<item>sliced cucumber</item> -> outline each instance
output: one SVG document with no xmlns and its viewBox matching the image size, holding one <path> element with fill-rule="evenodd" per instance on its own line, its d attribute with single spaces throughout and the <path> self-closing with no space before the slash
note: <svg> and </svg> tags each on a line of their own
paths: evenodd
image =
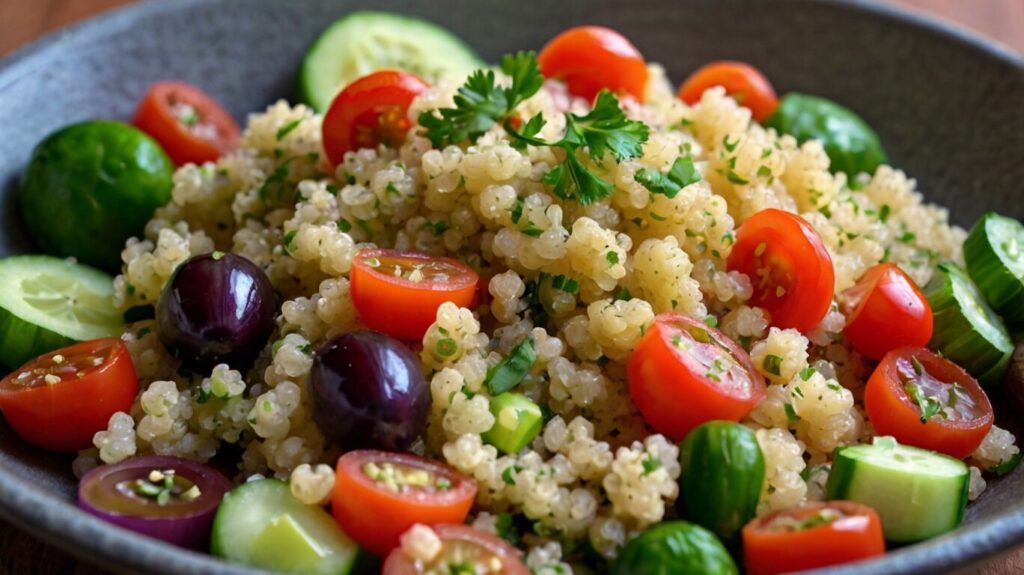
<svg viewBox="0 0 1024 575">
<path fill-rule="evenodd" d="M 877 437 L 872 445 L 856 445 L 837 449 L 826 486 L 826 497 L 831 500 L 836 499 L 850 500 L 870 506 L 879 513 L 886 539 L 895 542 L 910 542 L 919 541 L 955 529 L 961 522 L 968 498 L 969 470 L 963 462 L 948 456 L 910 446 L 898 445 L 892 437 Z"/>
<path fill-rule="evenodd" d="M 934 328 L 929 347 L 937 350 L 976 377 L 983 377 L 989 383 L 1001 381 L 1008 365 L 1008 357 L 1012 354 L 1014 346 L 1002 321 L 988 305 L 978 288 L 960 268 L 951 263 L 943 263 L 938 266 L 933 278 L 923 290 L 933 311 Z"/>
<path fill-rule="evenodd" d="M 543 416 L 541 408 L 534 402 L 524 395 L 516 393 L 503 393 L 491 399 L 490 410 L 496 420 L 494 426 L 488 431 L 482 435 L 483 440 L 505 453 L 516 454 L 540 433 L 543 422 Z"/>
<path fill-rule="evenodd" d="M 1004 317 L 1008 323 L 1024 322 L 1024 226 L 1019 221 L 990 212 L 977 222 L 964 243 L 964 252 L 967 271 L 993 309 Z"/>
<path fill-rule="evenodd" d="M 477 55 L 462 41 L 438 25 L 419 19 L 382 12 L 362 11 L 352 13 L 336 21 L 315 41 L 306 54 L 300 74 L 299 85 L 299 99 L 321 112 L 325 111 L 338 91 L 357 78 L 383 68 L 396 68 L 412 72 L 431 82 L 446 74 L 461 78 L 484 65 Z"/>
<path fill-rule="evenodd" d="M 266 479 L 245 483 L 228 493 L 220 505 L 214 520 L 211 541 L 211 553 L 231 561 L 279 572 L 298 572 L 322 575 L 346 575 L 351 571 L 359 549 L 323 508 L 303 504 L 292 495 L 287 484 L 278 480 Z"/>
<path fill-rule="evenodd" d="M 96 269 L 51 256 L 14 256 L 0 259 L 0 363 L 11 369 L 19 367 L 32 358 L 79 341 L 119 335 L 122 329 L 122 314 L 114 307 L 112 280 L 110 276 Z"/>
</svg>

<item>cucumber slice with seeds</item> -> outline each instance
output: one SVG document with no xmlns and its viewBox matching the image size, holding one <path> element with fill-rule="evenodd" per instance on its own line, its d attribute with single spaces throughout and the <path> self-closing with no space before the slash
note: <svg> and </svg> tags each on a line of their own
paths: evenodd
<svg viewBox="0 0 1024 575">
<path fill-rule="evenodd" d="M 67 260 L 46 256 L 14 256 L 0 260 L 0 363 L 13 370 L 33 358 L 75 342 L 119 335 L 122 330 L 122 314 L 113 306 L 113 279 L 99 270 Z"/>
<path fill-rule="evenodd" d="M 955 265 L 947 262 L 939 264 L 932 279 L 923 290 L 932 308 L 934 323 L 934 332 L 928 347 L 935 349 L 987 384 L 996 384 L 1001 381 L 1008 365 L 1008 357 L 1012 354 L 1014 346 L 1002 321 L 988 305 L 981 293 L 965 272 Z"/>
<path fill-rule="evenodd" d="M 964 252 L 967 271 L 993 309 L 1004 317 L 1009 324 L 1024 321 L 1024 226 L 1019 221 L 990 212 L 975 224 L 964 244 Z"/>
<path fill-rule="evenodd" d="M 326 111 L 335 95 L 345 86 L 358 78 L 380 69 L 397 68 L 417 74 L 428 82 L 435 82 L 440 76 L 448 74 L 460 79 L 485 65 L 466 44 L 446 30 L 435 24 L 414 18 L 382 12 L 363 11 L 352 13 L 334 22 L 311 46 L 305 57 L 300 74 L 299 85 L 299 99 L 321 112 Z"/>
</svg>

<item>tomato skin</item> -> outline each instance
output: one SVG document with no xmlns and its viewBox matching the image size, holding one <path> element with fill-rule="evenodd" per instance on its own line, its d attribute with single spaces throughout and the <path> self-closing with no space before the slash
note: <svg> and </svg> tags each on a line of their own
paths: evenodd
<svg viewBox="0 0 1024 575">
<path fill-rule="evenodd" d="M 752 520 L 742 530 L 745 565 L 748 575 L 776 575 L 856 561 L 885 554 L 885 546 L 880 519 L 876 511 L 867 506 L 845 501 L 833 501 L 825 503 L 812 503 L 799 508 L 777 512 Z M 797 531 L 783 531 L 764 529 L 766 525 L 781 516 L 789 516 L 799 520 L 823 509 L 837 509 L 847 515 L 832 522 Z"/>
<path fill-rule="evenodd" d="M 381 143 L 394 147 L 400 146 L 413 123 L 407 116 L 408 108 L 416 97 L 428 88 L 428 84 L 412 73 L 396 70 L 380 70 L 359 78 L 344 88 L 334 99 L 324 117 L 322 129 L 324 151 L 333 167 L 341 163 L 346 152 L 362 148 L 375 148 Z"/>
<path fill-rule="evenodd" d="M 448 258 L 436 258 L 419 253 L 382 249 L 372 249 L 359 252 L 353 261 L 350 277 L 352 300 L 366 326 L 403 340 L 420 340 L 436 319 L 437 310 L 444 302 L 451 302 L 460 307 L 470 307 L 476 293 L 479 280 L 476 272 L 464 264 Z M 452 270 L 448 280 L 414 282 L 380 271 L 367 262 L 374 260 L 384 261 L 390 258 L 406 265 L 436 263 Z"/>
<path fill-rule="evenodd" d="M 943 453 L 962 460 L 975 451 L 984 439 L 993 424 L 994 418 L 993 409 L 985 392 L 973 377 L 956 364 L 922 347 L 902 347 L 890 351 L 878 365 L 866 384 L 864 395 L 865 410 L 878 435 L 892 435 L 898 442 Z M 933 416 L 925 423 L 920 422 L 920 408 L 907 394 L 898 372 L 897 360 L 901 358 L 907 359 L 916 358 L 928 373 L 946 383 L 956 382 L 970 395 L 981 414 L 973 419 L 952 421 Z"/>
<path fill-rule="evenodd" d="M 530 571 L 523 563 L 521 559 L 522 552 L 504 541 L 488 533 L 483 532 L 467 525 L 461 525 L 441 524 L 432 528 L 444 544 L 458 542 L 476 545 L 491 553 L 502 560 L 502 569 L 496 572 L 487 571 L 496 575 L 529 575 Z M 422 573 L 417 567 L 415 562 L 405 554 L 401 548 L 395 548 L 387 557 L 383 566 L 382 575 L 418 575 Z"/>
<path fill-rule="evenodd" d="M 107 429 L 109 418 L 118 411 L 129 412 L 138 390 L 138 383 L 131 357 L 123 341 L 117 338 L 107 338 L 80 343 L 43 355 L 10 374 L 0 382 L 0 408 L 8 424 L 27 442 L 47 450 L 69 452 L 91 447 L 94 433 Z M 59 383 L 28 388 L 14 383 L 20 373 L 40 366 L 53 364 L 53 357 L 57 355 L 71 358 L 79 354 L 97 355 L 106 359 L 100 367 L 84 370 L 81 378 L 64 380 Z"/>
<path fill-rule="evenodd" d="M 820 237 L 811 225 L 799 215 L 773 208 L 763 210 L 748 218 L 736 232 L 736 242 L 727 260 L 728 270 L 745 273 L 754 285 L 754 292 L 749 301 L 750 305 L 764 308 L 770 315 L 771 324 L 783 328 L 793 328 L 805 333 L 817 326 L 827 313 L 832 303 L 835 281 L 834 269 L 831 258 Z M 770 276 L 760 284 L 758 270 L 767 270 Z"/>
<path fill-rule="evenodd" d="M 237 124 L 228 112 L 210 96 L 198 88 L 184 82 L 164 81 L 152 85 L 140 104 L 133 121 L 136 126 L 158 141 L 177 166 L 189 163 L 199 164 L 216 161 L 219 157 L 237 148 L 241 133 Z M 178 102 L 194 107 L 200 123 L 213 131 L 212 138 L 198 135 L 184 125 L 174 112 L 172 102 Z"/>
<path fill-rule="evenodd" d="M 369 450 L 356 450 L 343 455 L 337 463 L 336 480 L 332 496 L 332 513 L 344 531 L 363 547 L 378 555 L 385 555 L 398 545 L 401 534 L 417 523 L 428 525 L 463 523 L 473 503 L 477 490 L 477 482 L 439 463 L 412 455 Z M 449 478 L 452 488 L 442 492 L 426 493 L 416 490 L 405 493 L 397 493 L 380 487 L 363 472 L 363 466 L 369 462 L 380 463 L 385 462 L 425 470 L 437 476 Z"/>
<path fill-rule="evenodd" d="M 538 57 L 538 63 L 544 76 L 548 78 L 559 78 L 565 81 L 570 92 L 591 102 L 602 89 L 606 89 L 618 95 L 630 95 L 642 103 L 645 98 L 647 75 L 646 62 L 637 48 L 621 34 L 609 28 L 597 26 L 579 26 L 562 32 L 544 46 Z"/>
<path fill-rule="evenodd" d="M 734 61 L 716 61 L 705 65 L 689 76 L 679 89 L 677 97 L 692 106 L 699 101 L 704 91 L 715 86 L 723 86 L 727 94 L 735 98 L 741 105 L 750 109 L 755 120 L 761 123 L 770 116 L 778 106 L 779 102 L 773 87 L 764 75 L 756 68 L 746 63 Z"/>
<path fill-rule="evenodd" d="M 880 360 L 892 349 L 907 346 L 924 347 L 931 339 L 933 328 L 933 318 L 930 304 L 911 278 L 893 263 L 882 263 L 871 268 L 855 286 L 844 291 L 839 296 L 840 306 L 847 319 L 844 334 L 847 340 L 856 351 L 871 359 Z"/>
<path fill-rule="evenodd" d="M 668 313 L 659 315 L 645 333 L 628 359 L 627 373 L 630 395 L 646 421 L 657 431 L 678 441 L 683 439 L 694 427 L 713 420 L 739 421 L 764 398 L 766 391 L 763 378 L 754 368 L 747 353 L 723 334 L 699 321 L 680 314 Z M 730 353 L 749 381 L 749 391 L 745 394 L 726 389 L 707 377 L 686 352 L 673 344 L 673 339 L 683 330 L 693 327 L 704 330 Z"/>
</svg>

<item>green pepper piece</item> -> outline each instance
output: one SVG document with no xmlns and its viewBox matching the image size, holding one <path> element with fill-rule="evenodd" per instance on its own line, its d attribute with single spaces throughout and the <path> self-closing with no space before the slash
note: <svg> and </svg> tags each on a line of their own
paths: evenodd
<svg viewBox="0 0 1024 575">
<path fill-rule="evenodd" d="M 539 433 L 543 424 L 543 414 L 541 408 L 526 396 L 515 393 L 504 393 L 491 399 L 490 410 L 496 419 L 494 426 L 482 436 L 485 441 L 505 453 L 517 453 L 533 440 Z"/>
</svg>

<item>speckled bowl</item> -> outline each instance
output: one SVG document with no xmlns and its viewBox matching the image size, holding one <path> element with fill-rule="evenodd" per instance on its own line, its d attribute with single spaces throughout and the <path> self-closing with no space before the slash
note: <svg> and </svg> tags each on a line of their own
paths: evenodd
<svg viewBox="0 0 1024 575">
<path fill-rule="evenodd" d="M 463 37 L 489 61 L 514 48 L 536 48 L 559 31 L 573 24 L 598 23 L 615 27 L 631 37 L 649 60 L 661 62 L 675 81 L 710 59 L 736 58 L 757 64 L 781 92 L 796 90 L 822 94 L 854 108 L 880 132 L 894 163 L 916 177 L 926 198 L 950 206 L 955 222 L 966 226 L 987 209 L 995 209 L 1024 218 L 1024 65 L 1015 55 L 954 28 L 864 2 L 808 0 L 600 0 L 520 1 L 398 0 L 185 0 L 147 3 L 115 12 L 46 38 L 0 63 L 0 236 L 0 255 L 33 250 L 17 218 L 14 189 L 33 146 L 49 132 L 68 123 L 94 117 L 127 118 L 150 82 L 174 77 L 198 84 L 224 102 L 238 119 L 292 93 L 300 58 L 313 38 L 333 19 L 357 8 L 385 9 L 433 19 Z M 125 573 L 254 573 L 207 556 L 171 547 L 110 526 L 76 509 L 70 459 L 31 450 L 0 422 L 0 516 L 85 560 Z M 964 569 L 1024 541 L 1024 472 L 1024 468 L 992 483 L 982 499 L 969 508 L 965 526 L 945 536 L 891 552 L 882 559 L 828 571 L 833 574 L 927 574 Z M 1017 428 L 1005 413 L 1000 424 Z"/>
</svg>

